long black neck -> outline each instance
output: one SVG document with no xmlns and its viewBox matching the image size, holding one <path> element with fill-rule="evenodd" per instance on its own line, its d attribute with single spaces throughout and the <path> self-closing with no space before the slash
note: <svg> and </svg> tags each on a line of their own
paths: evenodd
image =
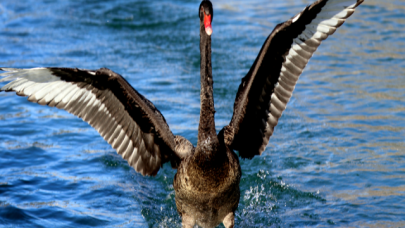
<svg viewBox="0 0 405 228">
<path fill-rule="evenodd" d="M 200 119 L 198 133 L 198 138 L 197 149 L 199 148 L 201 152 L 208 155 L 216 151 L 218 143 L 218 140 L 215 128 L 215 122 L 214 118 L 215 110 L 214 106 L 213 87 L 212 69 L 211 60 L 211 36 L 207 35 L 203 23 L 200 26 L 200 50 L 201 58 L 200 63 L 201 87 L 201 91 L 200 96 L 201 102 Z"/>
</svg>

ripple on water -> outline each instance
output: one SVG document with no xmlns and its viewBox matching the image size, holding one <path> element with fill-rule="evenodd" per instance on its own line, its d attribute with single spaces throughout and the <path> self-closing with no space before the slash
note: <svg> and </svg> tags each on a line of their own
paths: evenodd
<svg viewBox="0 0 405 228">
<path fill-rule="evenodd" d="M 333 225 L 341 227 L 403 227 L 405 218 L 405 154 L 405 107 L 404 53 L 405 4 L 401 1 L 366 0 L 336 34 L 322 44 L 301 76 L 293 96 L 263 155 L 252 160 L 241 160 L 243 175 L 241 182 L 241 195 L 236 221 L 238 227 L 324 227 Z M 19 1 L 3 0 L 0 5 L 0 66 L 21 67 L 58 66 L 94 69 L 108 67 L 122 75 L 161 110 L 174 133 L 184 136 L 196 145 L 199 114 L 199 60 L 197 3 L 183 0 L 165 1 L 52 1 Z M 181 227 L 181 222 L 176 210 L 172 181 L 176 171 L 166 164 L 156 177 L 143 177 L 135 172 L 89 125 L 65 112 L 32 104 L 10 93 L 0 93 L 0 227 L 74 227 Z M 277 24 L 293 16 L 313 1 L 309 0 L 294 1 L 236 0 L 231 2 L 220 0 L 214 2 L 215 11 L 213 45 L 213 67 L 217 130 L 228 124 L 233 112 L 233 101 L 242 76 L 248 71 L 266 37 Z"/>
</svg>

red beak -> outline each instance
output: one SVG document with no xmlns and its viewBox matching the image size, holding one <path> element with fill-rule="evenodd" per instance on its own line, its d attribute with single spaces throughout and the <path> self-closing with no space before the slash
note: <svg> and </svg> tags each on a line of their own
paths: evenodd
<svg viewBox="0 0 405 228">
<path fill-rule="evenodd" d="M 211 24 L 211 20 L 212 16 L 210 15 L 206 15 L 204 12 L 204 22 L 205 30 L 207 34 L 207 35 L 211 36 L 212 32 L 213 32 Z"/>
</svg>

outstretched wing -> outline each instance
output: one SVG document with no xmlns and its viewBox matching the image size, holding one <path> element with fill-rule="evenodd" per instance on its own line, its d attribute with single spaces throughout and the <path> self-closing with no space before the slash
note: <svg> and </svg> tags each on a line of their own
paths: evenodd
<svg viewBox="0 0 405 228">
<path fill-rule="evenodd" d="M 177 141 L 170 130 L 164 118 L 151 102 L 140 94 L 121 76 L 108 69 L 104 68 L 95 71 L 69 68 L 44 68 L 20 69 L 2 68 L 5 73 L 0 74 L 3 78 L 0 82 L 7 81 L 12 81 L 3 87 L 0 91 L 14 91 L 21 96 L 28 96 L 29 101 L 65 110 L 81 118 L 97 130 L 100 134 L 135 170 L 143 175 L 156 175 L 162 164 L 169 161 L 176 163 L 185 155 L 176 153 Z"/>
<path fill-rule="evenodd" d="M 356 7 L 365 0 L 318 0 L 291 19 L 276 26 L 265 42 L 256 60 L 247 75 L 243 78 L 236 97 L 233 116 L 229 125 L 224 128 L 225 137 L 232 148 L 239 151 L 241 158 L 251 158 L 256 155 L 260 155 L 265 149 L 277 123 L 291 97 L 297 81 L 300 75 L 311 57 L 323 40 L 334 33 L 338 27 L 342 25 L 348 17 L 354 13 Z"/>
</svg>

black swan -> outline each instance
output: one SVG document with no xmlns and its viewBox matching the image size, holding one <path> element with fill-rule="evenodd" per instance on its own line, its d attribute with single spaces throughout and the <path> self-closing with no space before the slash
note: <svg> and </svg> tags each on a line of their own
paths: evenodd
<svg viewBox="0 0 405 228">
<path fill-rule="evenodd" d="M 197 224 L 203 227 L 214 227 L 222 222 L 227 227 L 234 227 L 234 213 L 238 206 L 240 195 L 239 185 L 241 173 L 238 157 L 234 150 L 238 151 L 241 158 L 251 158 L 263 152 L 291 96 L 298 78 L 311 57 L 321 42 L 336 31 L 364 0 L 318 0 L 287 21 L 278 25 L 268 37 L 255 61 L 239 87 L 235 102 L 233 115 L 229 125 L 224 127 L 217 135 L 215 128 L 214 117 L 213 82 L 211 64 L 211 41 L 213 13 L 212 3 L 208 0 L 203 0 L 199 7 L 201 65 L 201 106 L 197 145 L 195 147 L 185 138 L 173 135 L 163 116 L 148 99 L 139 93 L 121 76 L 108 69 L 90 70 L 67 68 L 41 68 L 25 69 L 1 68 L 4 72 L 2 81 L 12 81 L 0 89 L 4 91 L 14 91 L 21 96 L 28 96 L 28 101 L 63 109 L 81 118 L 97 130 L 100 134 L 135 170 L 143 175 L 156 175 L 162 165 L 168 161 L 177 171 L 174 180 L 176 204 L 184 227 L 192 227 Z"/>
</svg>

